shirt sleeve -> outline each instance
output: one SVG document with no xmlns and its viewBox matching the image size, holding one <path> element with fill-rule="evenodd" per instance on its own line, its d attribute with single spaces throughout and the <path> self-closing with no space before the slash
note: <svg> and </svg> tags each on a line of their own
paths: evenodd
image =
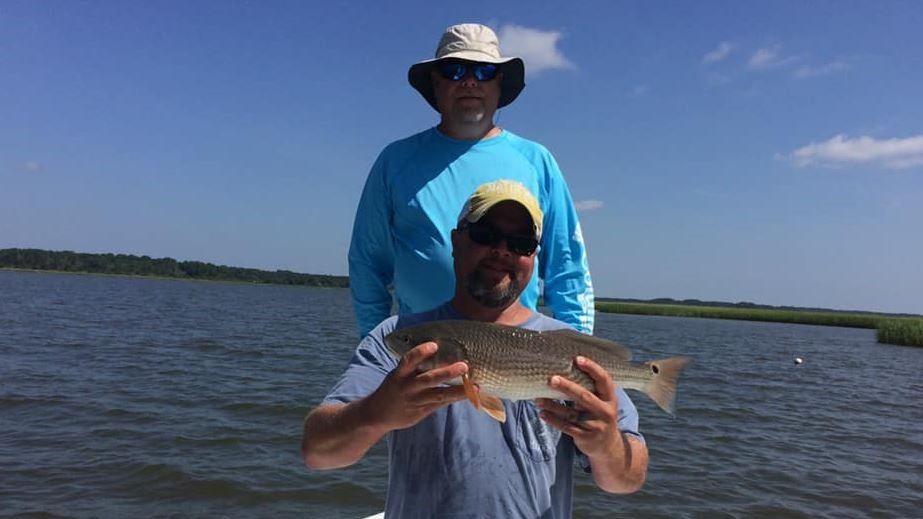
<svg viewBox="0 0 923 519">
<path fill-rule="evenodd" d="M 539 260 L 540 276 L 544 282 L 544 302 L 552 311 L 555 318 L 564 322 L 584 333 L 593 334 L 595 311 L 593 290 L 582 232 L 575 207 L 565 181 L 553 157 L 549 155 L 545 158 L 548 171 L 545 197 L 546 201 Z"/>
<path fill-rule="evenodd" d="M 633 402 L 623 389 L 617 387 L 616 392 L 619 407 L 618 418 L 618 423 L 620 431 L 636 438 L 645 444 L 645 440 L 639 429 L 639 416 L 636 408 Z"/>
<path fill-rule="evenodd" d="M 365 184 L 356 213 L 348 256 L 350 289 L 360 339 L 364 337 L 378 324 L 390 315 L 392 306 L 392 297 L 389 289 L 393 280 L 394 262 L 394 253 L 390 230 L 392 219 L 389 194 L 385 180 L 383 159 L 381 155 L 371 169 Z"/>
<path fill-rule="evenodd" d="M 356 350 L 347 368 L 325 398 L 321 404 L 345 404 L 366 397 L 378 388 L 387 376 L 397 365 L 397 360 L 392 357 L 384 343 L 383 338 L 393 327 L 393 319 L 388 319 L 372 330 L 362 340 Z"/>
</svg>

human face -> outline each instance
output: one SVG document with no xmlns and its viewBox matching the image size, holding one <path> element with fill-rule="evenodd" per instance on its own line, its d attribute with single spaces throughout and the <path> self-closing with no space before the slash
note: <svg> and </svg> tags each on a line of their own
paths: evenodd
<svg viewBox="0 0 923 519">
<path fill-rule="evenodd" d="M 474 300 L 484 306 L 491 308 L 506 308 L 515 301 L 529 282 L 534 265 L 535 251 L 528 255 L 521 255 L 509 250 L 506 240 L 501 240 L 493 245 L 482 245 L 472 240 L 466 228 L 463 226 L 452 233 L 453 251 L 458 289 L 464 291 Z M 479 222 L 492 227 L 501 233 L 508 235 L 528 235 L 534 232 L 531 218 L 526 210 L 519 203 L 508 201 L 495 205 Z"/>
<path fill-rule="evenodd" d="M 470 69 L 466 71 L 465 75 L 457 81 L 443 77 L 434 66 L 431 74 L 437 105 L 443 118 L 454 124 L 476 124 L 491 120 L 499 102 L 502 72 L 498 72 L 492 80 L 478 81 Z"/>
</svg>

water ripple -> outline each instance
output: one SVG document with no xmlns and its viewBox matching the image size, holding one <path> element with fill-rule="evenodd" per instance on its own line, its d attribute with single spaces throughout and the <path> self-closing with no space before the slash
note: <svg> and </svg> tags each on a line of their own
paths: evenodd
<svg viewBox="0 0 923 519">
<path fill-rule="evenodd" d="M 1 517 L 361 517 L 382 509 L 387 481 L 387 452 L 380 443 L 359 464 L 344 470 L 314 473 L 302 467 L 299 452 L 302 418 L 332 385 L 352 355 L 356 340 L 347 291 L 253 285 L 0 272 L 0 491 Z M 871 331 L 762 323 L 600 314 L 596 334 L 626 343 L 640 360 L 684 354 L 694 357 L 681 382 L 675 419 L 664 414 L 643 395 L 632 392 L 651 454 L 649 480 L 642 492 L 628 496 L 606 496 L 583 474 L 575 482 L 575 517 L 722 518 L 915 517 L 923 506 L 922 350 L 878 345 Z M 791 361 L 796 355 L 806 360 L 798 367 Z"/>
</svg>

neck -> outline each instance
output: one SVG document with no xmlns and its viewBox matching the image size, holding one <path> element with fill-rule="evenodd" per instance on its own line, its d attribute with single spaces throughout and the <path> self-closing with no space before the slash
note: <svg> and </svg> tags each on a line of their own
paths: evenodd
<svg viewBox="0 0 923 519">
<path fill-rule="evenodd" d="M 492 120 L 486 118 L 477 123 L 454 123 L 443 118 L 438 127 L 443 134 L 451 138 L 459 140 L 481 140 L 494 137 L 500 133 L 501 129 L 493 124 Z"/>
<path fill-rule="evenodd" d="M 503 308 L 488 308 L 467 297 L 456 295 L 450 303 L 454 310 L 467 319 L 478 321 L 514 326 L 522 323 L 532 316 L 532 311 L 525 307 L 517 300 L 508 306 Z"/>
</svg>

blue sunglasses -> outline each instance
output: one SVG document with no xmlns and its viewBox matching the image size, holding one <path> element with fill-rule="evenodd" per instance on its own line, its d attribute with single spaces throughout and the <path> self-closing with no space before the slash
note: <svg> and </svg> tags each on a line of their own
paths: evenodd
<svg viewBox="0 0 923 519">
<path fill-rule="evenodd" d="M 437 64 L 437 70 L 443 78 L 453 81 L 459 81 L 466 75 L 469 70 L 478 81 L 488 81 L 494 79 L 499 71 L 499 67 L 495 64 L 458 61 L 442 61 Z"/>
</svg>

